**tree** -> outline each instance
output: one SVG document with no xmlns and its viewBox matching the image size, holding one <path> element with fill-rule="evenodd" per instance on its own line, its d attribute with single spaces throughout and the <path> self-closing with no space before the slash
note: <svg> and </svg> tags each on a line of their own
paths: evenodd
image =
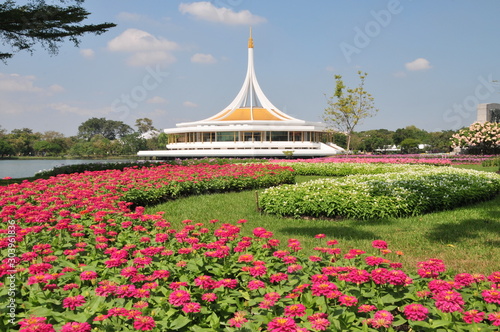
<svg viewBox="0 0 500 332">
<path fill-rule="evenodd" d="M 50 155 L 56 155 L 62 152 L 64 150 L 63 149 L 59 144 L 51 142 L 44 140 L 41 140 L 34 142 L 33 147 L 34 151 L 38 154 L 43 156 Z"/>
<path fill-rule="evenodd" d="M 12 52 L 0 52 L 0 60 L 5 60 L 12 57 L 13 53 L 25 50 L 33 53 L 36 44 L 40 44 L 45 49 L 52 55 L 57 54 L 60 45 L 65 39 L 69 39 L 77 47 L 80 42 L 80 37 L 87 33 L 91 33 L 98 35 L 117 25 L 113 23 L 92 24 L 86 25 L 80 23 L 84 20 L 91 14 L 82 7 L 84 0 L 57 0 L 63 5 L 49 5 L 43 0 L 32 0 L 22 5 L 17 5 L 15 1 L 11 0 L 7 0 L 0 4 L 0 38 L 4 45 L 10 45 Z"/>
<path fill-rule="evenodd" d="M 4 138 L 0 138 L 0 158 L 2 158 L 5 156 L 9 156 L 15 154 L 14 149 L 10 143 L 5 139 Z"/>
<path fill-rule="evenodd" d="M 157 140 L 158 144 L 158 148 L 160 148 L 165 149 L 167 144 L 168 144 L 168 135 L 166 133 L 163 132 L 158 136 Z"/>
<path fill-rule="evenodd" d="M 427 132 L 424 130 L 420 129 L 413 125 L 409 125 L 411 126 L 407 126 L 404 128 L 399 128 L 394 132 L 393 137 L 394 144 L 399 145 L 406 139 L 413 139 L 419 141 L 419 145 L 421 143 L 427 143 L 429 137 Z"/>
<path fill-rule="evenodd" d="M 377 129 L 379 130 L 375 130 L 363 131 L 356 134 L 360 137 L 361 143 L 359 148 L 367 152 L 374 152 L 378 149 L 382 149 L 393 144 L 392 136 L 393 132 L 386 129 Z"/>
<path fill-rule="evenodd" d="M 455 131 L 451 130 L 442 130 L 444 131 L 437 132 L 433 132 L 429 133 L 429 138 L 428 143 L 430 146 L 430 151 L 436 153 L 446 153 L 451 151 L 450 140 Z"/>
<path fill-rule="evenodd" d="M 402 154 L 403 153 L 414 153 L 418 152 L 419 148 L 419 140 L 411 138 L 405 138 L 400 144 Z"/>
<path fill-rule="evenodd" d="M 339 131 L 344 133 L 347 137 L 347 150 L 349 150 L 353 131 L 356 126 L 365 118 L 373 116 L 378 111 L 374 106 L 373 102 L 374 98 L 369 93 L 365 91 L 364 86 L 367 73 L 358 72 L 360 83 L 357 88 L 346 88 L 342 80 L 342 75 L 335 75 L 336 86 L 334 95 L 328 98 L 327 102 L 328 106 L 325 110 L 323 117 L 325 122 Z"/>
<path fill-rule="evenodd" d="M 33 130 L 29 128 L 24 128 L 22 129 L 16 129 L 12 130 L 10 134 L 8 134 L 8 140 L 11 145 L 14 149 L 15 153 L 19 155 L 32 155 L 34 152 L 33 146 L 34 142 L 40 139 L 41 133 L 33 133 Z"/>
<path fill-rule="evenodd" d="M 95 118 L 95 117 L 88 120 L 81 124 L 78 128 L 78 137 L 87 141 L 90 141 L 93 137 L 97 135 L 101 135 L 109 140 L 114 140 L 129 134 L 133 133 L 133 129 L 129 126 L 121 121 L 107 120 L 104 118 Z"/>
<path fill-rule="evenodd" d="M 143 134 L 152 131 L 156 131 L 157 129 L 153 126 L 153 122 L 151 119 L 147 118 L 139 118 L 141 119 L 136 119 L 135 125 L 138 129 L 139 134 Z"/>
<path fill-rule="evenodd" d="M 120 139 L 121 146 L 121 150 L 119 153 L 123 155 L 129 155 L 136 154 L 139 150 L 143 150 L 147 148 L 146 139 L 142 138 L 141 138 L 139 133 L 134 133 L 125 136 Z"/>
</svg>

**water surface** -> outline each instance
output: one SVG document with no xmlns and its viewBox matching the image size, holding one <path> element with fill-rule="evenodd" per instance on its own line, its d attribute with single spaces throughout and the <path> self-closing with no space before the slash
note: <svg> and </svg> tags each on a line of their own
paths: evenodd
<svg viewBox="0 0 500 332">
<path fill-rule="evenodd" d="M 0 160 L 0 179 L 5 177 L 18 178 L 30 177 L 33 176 L 38 172 L 42 170 L 48 170 L 58 166 L 79 164 L 86 163 L 97 163 L 120 162 L 128 162 L 133 161 L 128 159 L 111 159 L 105 160 L 73 159 L 47 160 Z"/>
</svg>

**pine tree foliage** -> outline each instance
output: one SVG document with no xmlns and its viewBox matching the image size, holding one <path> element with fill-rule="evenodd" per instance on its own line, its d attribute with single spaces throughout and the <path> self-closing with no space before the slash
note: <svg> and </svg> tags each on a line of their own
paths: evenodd
<svg viewBox="0 0 500 332">
<path fill-rule="evenodd" d="M 99 35 L 116 26 L 114 23 L 88 24 L 81 24 L 91 14 L 82 7 L 84 0 L 54 0 L 57 4 L 48 4 L 43 0 L 30 0 L 20 6 L 14 0 L 7 0 L 0 3 L 0 39 L 3 45 L 9 47 L 10 51 L 0 51 L 0 60 L 4 61 L 20 51 L 27 51 L 32 53 L 38 43 L 52 55 L 57 55 L 61 43 L 67 39 L 78 47 L 81 37 L 88 33 Z"/>
</svg>

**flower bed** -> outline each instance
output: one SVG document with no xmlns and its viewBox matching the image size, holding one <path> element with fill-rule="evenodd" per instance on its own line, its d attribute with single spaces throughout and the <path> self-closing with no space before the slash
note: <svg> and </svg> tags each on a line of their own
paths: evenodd
<svg viewBox="0 0 500 332">
<path fill-rule="evenodd" d="M 419 263 L 415 274 L 407 275 L 397 261 L 399 252 L 392 253 L 383 240 L 373 241 L 374 253 L 342 248 L 337 241 L 318 233 L 316 255 L 305 255 L 298 240 L 292 239 L 280 244 L 269 231 L 260 227 L 254 228 L 252 237 L 240 236 L 241 227 L 250 227 L 244 219 L 233 225 L 212 220 L 210 226 L 185 220 L 183 228 L 175 229 L 161 214 L 147 215 L 141 206 L 131 211 L 122 199 L 122 193 L 140 187 L 147 191 L 179 179 L 196 183 L 204 174 L 206 181 L 217 181 L 217 175 L 261 179 L 271 173 L 290 172 L 286 167 L 240 166 L 178 168 L 174 167 L 97 172 L 61 176 L 0 188 L 1 215 L 4 225 L 0 246 L 3 259 L 0 268 L 0 303 L 6 310 L 0 321 L 0 331 L 46 332 L 133 331 L 331 331 L 375 331 L 381 329 L 435 331 L 439 328 L 453 330 L 480 328 L 484 331 L 494 331 L 500 323 L 500 272 L 484 275 L 462 273 L 455 275 L 448 273 L 442 261 L 432 259 Z"/>
<path fill-rule="evenodd" d="M 240 225 L 222 224 L 211 233 L 204 225 L 185 220 L 185 228 L 175 230 L 159 215 L 144 215 L 140 210 L 128 215 L 100 214 L 102 219 L 94 223 L 84 217 L 68 216 L 75 221 L 64 227 L 62 220 L 54 227 L 42 227 L 21 233 L 16 250 L 22 254 L 14 275 L 14 312 L 20 331 L 220 331 L 322 331 L 375 331 L 381 328 L 394 328 L 402 330 L 436 331 L 439 327 L 455 331 L 475 327 L 489 332 L 500 325 L 500 272 L 484 275 L 462 273 L 455 275 L 448 273 L 442 261 L 432 259 L 418 263 L 418 273 L 407 275 L 396 260 L 400 252 L 392 254 L 384 240 L 373 241 L 374 254 L 354 249 L 341 249 L 337 241 L 318 234 L 317 254 L 309 257 L 302 254 L 300 242 L 291 238 L 280 248 L 272 233 L 260 227 L 254 228 L 253 237 L 240 237 Z M 0 302 L 5 306 L 12 302 L 5 291 L 0 296 Z M 8 316 L 4 316 L 0 328 L 5 330 L 11 327 Z M 9 282 L 9 267 L 3 264 L 0 273 Z"/>
<path fill-rule="evenodd" d="M 339 163 L 317 162 L 312 161 L 279 162 L 278 165 L 292 167 L 296 175 L 312 175 L 334 177 L 338 177 L 350 175 L 369 174 L 374 174 L 397 173 L 404 172 L 410 168 L 415 169 L 429 169 L 424 165 L 419 165 L 399 164 L 377 163 Z"/>
<path fill-rule="evenodd" d="M 480 164 L 484 161 L 496 157 L 495 155 L 455 155 L 443 154 L 439 155 L 427 154 L 390 154 L 388 155 L 346 155 L 331 157 L 308 159 L 304 159 L 288 160 L 284 159 L 280 160 L 272 160 L 275 162 L 300 162 L 323 163 L 379 163 L 402 164 L 420 164 L 440 166 L 467 164 Z"/>
<path fill-rule="evenodd" d="M 421 166 L 406 166 L 404 173 L 392 173 L 348 176 L 337 179 L 321 179 L 296 185 L 286 185 L 266 189 L 260 196 L 260 205 L 265 212 L 285 216 L 301 217 L 305 216 L 320 217 L 344 217 L 360 219 L 374 219 L 390 217 L 412 216 L 428 212 L 452 208 L 491 198 L 500 192 L 500 176 L 491 173 L 451 168 Z M 325 168 L 323 164 L 319 164 L 317 175 L 324 175 Z M 314 168 L 310 164 L 305 166 L 309 174 L 313 174 Z M 300 175 L 303 170 L 301 164 L 296 164 L 295 168 Z M 366 171 L 379 171 L 371 166 Z M 393 166 L 393 171 L 400 170 L 400 166 Z"/>
</svg>

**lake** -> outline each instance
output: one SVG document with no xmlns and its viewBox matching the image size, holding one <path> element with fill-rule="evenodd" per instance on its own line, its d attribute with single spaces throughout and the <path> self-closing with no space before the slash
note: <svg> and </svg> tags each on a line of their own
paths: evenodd
<svg viewBox="0 0 500 332">
<path fill-rule="evenodd" d="M 86 159 L 82 160 L 74 159 L 61 159 L 59 160 L 0 160 L 0 179 L 5 177 L 18 178 L 30 177 L 35 175 L 38 171 L 51 169 L 54 167 L 58 166 L 88 163 L 96 163 L 119 162 L 129 162 L 134 161 L 129 159 L 119 159 L 97 160 L 92 160 Z"/>
</svg>

